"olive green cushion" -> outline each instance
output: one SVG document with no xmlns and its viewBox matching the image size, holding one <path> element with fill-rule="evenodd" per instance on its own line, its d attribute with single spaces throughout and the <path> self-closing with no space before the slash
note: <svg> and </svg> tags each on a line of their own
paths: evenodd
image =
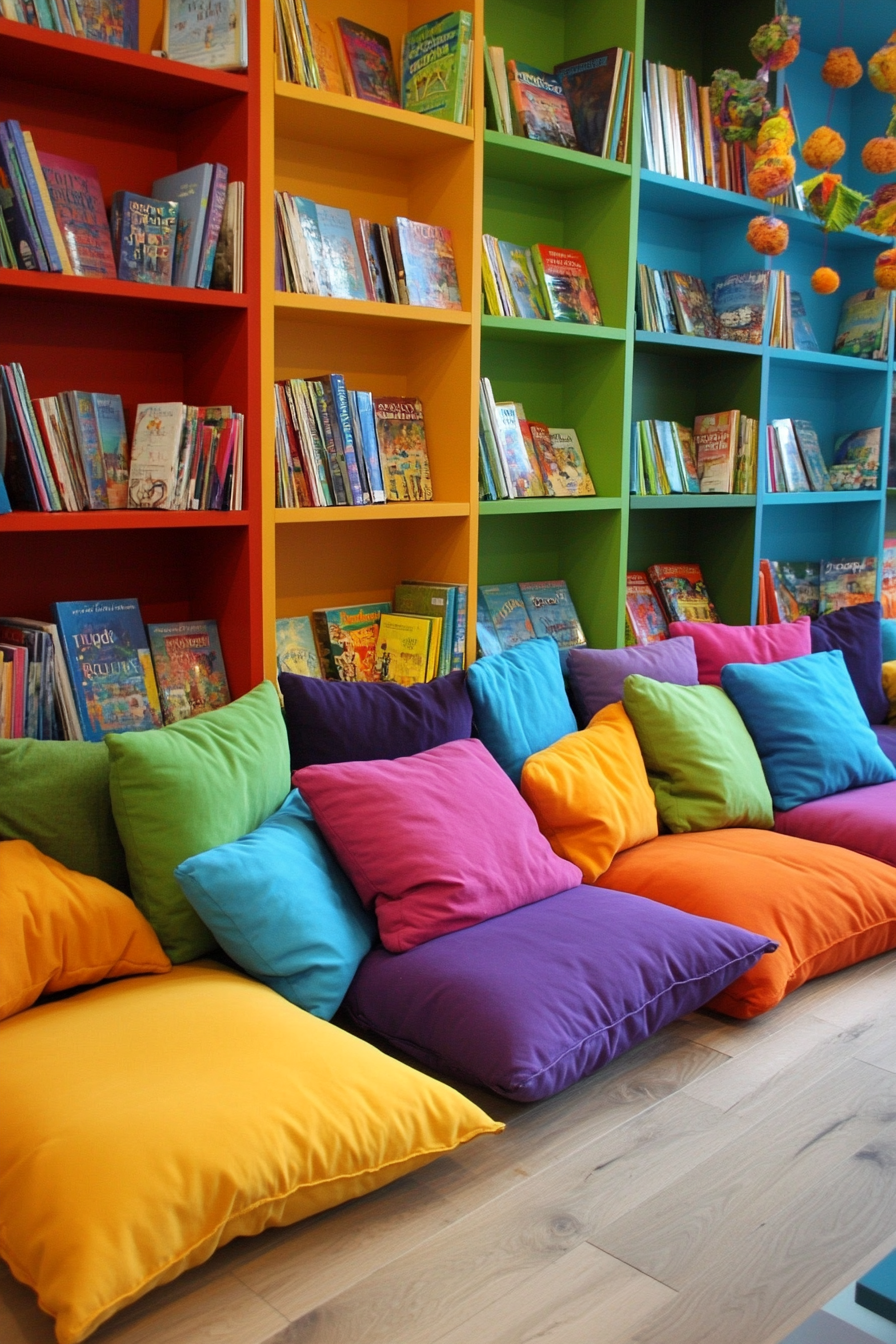
<svg viewBox="0 0 896 1344">
<path fill-rule="evenodd" d="M 97 878 L 126 893 L 130 891 L 125 857 L 113 818 L 110 799 L 108 754 L 103 743 L 41 741 L 19 739 L 0 741 L 0 840 L 25 840 L 69 869 Z"/>
<path fill-rule="evenodd" d="M 774 821 L 772 801 L 758 753 L 736 707 L 721 688 L 708 685 L 682 687 L 636 675 L 625 678 L 624 706 L 634 726 L 661 818 L 670 831 L 677 833 L 713 830 L 730 827 L 772 828 Z"/>
<path fill-rule="evenodd" d="M 206 954 L 216 946 L 214 938 L 186 900 L 174 876 L 174 869 L 187 858 L 237 839 L 254 830 L 281 806 L 291 786 L 288 743 L 277 691 L 266 681 L 229 706 L 157 730 L 105 736 L 109 756 L 112 809 L 125 852 L 134 900 L 154 928 L 168 956 L 177 964 Z"/>
</svg>

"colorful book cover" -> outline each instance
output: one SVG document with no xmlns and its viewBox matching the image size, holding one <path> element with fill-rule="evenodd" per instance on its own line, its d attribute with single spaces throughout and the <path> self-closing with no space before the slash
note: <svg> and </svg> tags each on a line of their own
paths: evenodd
<svg viewBox="0 0 896 1344">
<path fill-rule="evenodd" d="M 727 494 L 732 492 L 734 461 L 739 411 L 728 411 L 697 416 L 694 425 L 694 440 L 701 493 L 711 494 L 716 493 Z"/>
<path fill-rule="evenodd" d="M 667 622 L 659 601 L 645 573 L 638 571 L 631 571 L 626 574 L 626 593 L 625 606 L 627 623 L 631 631 L 634 643 L 647 644 L 667 639 L 668 633 Z"/>
<path fill-rule="evenodd" d="M 878 289 L 868 289 L 846 298 L 843 302 L 839 324 L 833 347 L 835 353 L 860 358 L 880 360 L 886 359 L 890 297 L 889 292 Z"/>
<path fill-rule="evenodd" d="M 798 350 L 818 352 L 819 348 L 817 339 L 810 323 L 801 294 L 797 291 L 791 289 L 790 302 L 792 329 L 794 348 Z"/>
<path fill-rule="evenodd" d="M 149 624 L 147 629 L 164 723 L 171 724 L 226 705 L 231 700 L 217 625 L 214 619 L 166 624 Z"/>
<path fill-rule="evenodd" d="M 820 571 L 820 598 L 819 613 L 823 614 L 875 600 L 877 573 L 877 561 L 875 556 L 854 559 L 822 560 Z"/>
<path fill-rule="evenodd" d="M 669 493 L 678 494 L 686 492 L 686 487 L 680 463 L 678 457 L 672 423 L 668 421 L 653 421 L 652 423 L 668 487 Z"/>
<path fill-rule="evenodd" d="M 536 637 L 551 637 L 563 650 L 586 645 L 585 635 L 565 580 L 519 582 L 518 587 L 521 594 Z"/>
<path fill-rule="evenodd" d="M 613 106 L 618 81 L 622 52 L 620 48 L 612 48 L 554 66 L 554 75 L 560 80 L 570 112 L 578 147 L 585 152 L 600 156 L 607 156 L 611 129 L 610 112 Z"/>
<path fill-rule="evenodd" d="M 409 304 L 446 309 L 461 309 L 461 303 L 451 233 L 449 229 L 418 222 L 399 216 L 395 221 L 395 230 L 401 253 Z"/>
<path fill-rule="evenodd" d="M 498 248 L 510 290 L 510 295 L 517 317 L 531 319 L 546 319 L 547 313 L 530 249 L 510 242 L 498 241 Z"/>
<path fill-rule="evenodd" d="M 664 608 L 665 615 L 669 621 L 705 621 L 718 622 L 719 618 L 711 601 L 699 565 L 695 564 L 659 564 L 648 567 L 647 576 Z"/>
<path fill-rule="evenodd" d="M 782 419 L 771 422 L 776 435 L 780 461 L 787 492 L 793 493 L 810 491 L 810 483 L 803 464 L 793 424 L 789 419 Z"/>
<path fill-rule="evenodd" d="M 128 443 L 121 395 L 94 393 L 90 397 L 99 437 L 99 446 L 104 462 L 108 508 L 113 509 L 127 508 L 128 503 L 128 482 L 129 476 Z M 76 393 L 79 397 L 86 394 Z"/>
<path fill-rule="evenodd" d="M 380 619 L 376 648 L 376 680 L 406 686 L 416 685 L 429 680 L 430 646 L 436 635 L 436 625 L 441 629 L 441 624 L 428 617 L 410 614 L 386 613 Z"/>
<path fill-rule="evenodd" d="M 884 539 L 881 593 L 882 616 L 886 619 L 896 619 L 896 537 L 888 537 Z"/>
<path fill-rule="evenodd" d="M 331 23 L 318 20 L 310 20 L 310 33 L 312 46 L 318 73 L 318 87 L 328 92 L 345 94 L 346 90 L 338 55 L 337 38 Z"/>
<path fill-rule="evenodd" d="M 307 615 L 289 618 L 278 618 L 276 622 L 277 672 L 320 678 L 323 674 L 310 619 Z"/>
<path fill-rule="evenodd" d="M 38 247 L 33 217 L 29 217 L 25 202 L 22 197 L 23 185 L 11 159 L 11 148 L 7 137 L 0 134 L 0 205 L 5 233 L 4 248 L 10 252 L 12 269 L 33 270 L 47 270 L 47 262 L 42 249 Z"/>
<path fill-rule="evenodd" d="M 137 195 L 126 190 L 114 193 L 112 206 L 118 263 L 117 272 L 119 279 L 159 285 L 170 285 L 172 281 L 178 210 L 176 203 Z"/>
<path fill-rule="evenodd" d="M 530 456 L 521 428 L 517 407 L 514 402 L 500 402 L 495 405 L 496 415 L 495 428 L 499 450 L 506 466 L 508 479 L 515 498 L 540 497 L 546 494 L 538 461 Z"/>
<path fill-rule="evenodd" d="M 238 263 L 241 258 L 241 234 L 238 235 L 239 226 L 240 194 L 242 183 L 228 182 L 224 214 L 213 261 L 212 273 L 210 284 L 211 289 L 235 292 L 241 292 L 241 281 L 238 274 Z"/>
<path fill-rule="evenodd" d="M 501 648 L 508 649 L 536 636 L 518 585 L 514 583 L 507 584 L 483 585 L 479 587 L 479 599 L 490 619 Z"/>
<path fill-rule="evenodd" d="M 88 491 L 88 504 L 90 509 L 108 509 L 109 499 L 106 464 L 91 392 L 73 391 L 65 395 L 65 402 L 75 437 Z"/>
<path fill-rule="evenodd" d="M 354 234 L 351 215 L 348 210 L 316 204 L 316 218 L 321 244 L 321 253 L 328 283 L 327 293 L 332 297 L 348 299 L 366 300 L 367 293 L 362 266 Z"/>
<path fill-rule="evenodd" d="M 485 606 L 480 593 L 480 597 L 477 610 L 476 633 L 477 653 L 480 658 L 502 653 L 502 646 L 491 618 Z"/>
<path fill-rule="evenodd" d="M 228 169 L 224 164 L 214 164 L 202 239 L 197 287 L 207 289 L 211 287 L 215 256 L 226 209 L 228 193 Z"/>
<path fill-rule="evenodd" d="M 241 70 L 247 65 L 246 0 L 166 0 L 163 41 L 165 51 L 169 59 L 213 69 L 228 70 Z"/>
<path fill-rule="evenodd" d="M 769 271 L 752 271 L 721 277 L 713 282 L 712 295 L 712 305 L 718 324 L 718 334 L 721 339 L 748 344 L 762 344 L 769 284 Z"/>
<path fill-rule="evenodd" d="M 186 407 L 180 402 L 142 404 L 137 407 L 130 462 L 128 508 L 173 509 L 176 504 L 176 490 Z"/>
<path fill-rule="evenodd" d="M 116 268 L 102 192 L 96 169 L 91 164 L 39 151 L 39 159 L 74 274 L 94 278 L 116 278 Z"/>
<path fill-rule="evenodd" d="M 532 259 L 538 276 L 547 311 L 552 320 L 595 325 L 602 325 L 602 316 L 585 260 L 581 252 L 538 244 L 532 248 Z"/>
<path fill-rule="evenodd" d="M 337 24 L 341 37 L 344 56 L 344 72 L 348 73 L 355 96 L 360 99 L 397 107 L 400 103 L 391 46 L 389 38 L 348 19 L 338 17 Z"/>
<path fill-rule="evenodd" d="M 516 133 L 531 139 L 573 149 L 578 147 L 569 109 L 561 82 L 549 73 L 515 60 L 507 62 L 507 74 Z"/>
<path fill-rule="evenodd" d="M 373 397 L 373 403 L 377 437 L 385 492 L 386 502 L 427 501 L 433 498 L 422 403 L 416 398 Z"/>
<path fill-rule="evenodd" d="M 879 476 L 882 430 L 878 427 L 853 432 L 838 438 L 835 443 L 831 473 L 831 481 L 834 489 L 877 489 Z"/>
<path fill-rule="evenodd" d="M 29 147 L 18 121 L 10 118 L 0 126 L 0 135 L 8 136 L 27 197 L 27 204 L 34 222 L 49 271 L 59 273 L 64 269 L 61 255 L 56 239 L 57 234 L 56 223 L 49 200 L 45 204 L 46 187 L 39 161 L 35 162 L 33 156 L 33 140 L 30 135 L 32 152 L 29 154 Z"/>
<path fill-rule="evenodd" d="M 204 163 L 157 180 L 152 185 L 152 198 L 176 203 L 178 208 L 175 253 L 172 283 L 177 286 L 196 287 L 198 282 L 203 238 L 213 172 L 212 163 Z"/>
<path fill-rule="evenodd" d="M 820 591 L 820 563 L 815 561 L 768 561 L 774 589 L 775 602 L 780 622 L 792 622 L 803 616 L 817 617 L 819 613 Z"/>
<path fill-rule="evenodd" d="M 392 611 L 391 602 L 381 602 L 330 609 L 316 609 L 312 614 L 312 624 L 322 669 L 329 679 L 346 681 L 375 681 L 376 643 L 381 616 Z"/>
<path fill-rule="evenodd" d="M 673 306 L 680 334 L 716 340 L 720 334 L 718 320 L 704 282 L 700 278 L 675 271 L 667 271 L 664 277 L 668 285 L 668 296 Z M 665 299 L 665 285 L 661 297 Z"/>
<path fill-rule="evenodd" d="M 100 742 L 106 733 L 143 730 L 161 726 L 161 711 L 150 651 L 137 599 L 85 602 L 61 602 L 54 604 L 54 614 L 76 699 L 85 741 Z"/>
<path fill-rule="evenodd" d="M 395 585 L 394 611 L 398 613 L 419 615 L 437 619 L 441 622 L 441 634 L 437 667 L 437 676 L 445 675 L 452 670 L 453 647 L 455 638 L 456 590 L 452 585 L 409 582 Z"/>
<path fill-rule="evenodd" d="M 822 492 L 832 490 L 827 468 L 816 431 L 810 421 L 801 419 L 793 419 L 792 423 L 796 436 L 809 484 L 812 490 Z"/>
<path fill-rule="evenodd" d="M 686 426 L 673 422 L 672 427 L 673 436 L 676 440 L 678 453 L 683 471 L 684 490 L 689 493 L 700 493 L 700 482 L 696 454 L 693 430 Z"/>
<path fill-rule="evenodd" d="M 127 49 L 137 50 L 139 43 L 138 21 L 139 23 L 138 0 L 77 0 L 84 37 Z"/>
<path fill-rule="evenodd" d="M 376 504 L 385 502 L 385 489 L 380 459 L 372 394 L 364 391 L 349 393 L 356 407 L 360 437 L 360 449 L 363 457 L 370 489 L 372 503 Z"/>
<path fill-rule="evenodd" d="M 405 109 L 455 122 L 462 122 L 464 118 L 464 91 L 472 28 L 472 15 L 465 11 L 456 11 L 425 23 L 405 34 L 402 50 L 402 105 Z"/>
<path fill-rule="evenodd" d="M 552 428 L 548 429 L 552 454 L 549 467 L 551 485 L 555 496 L 593 496 L 597 493 L 588 470 L 575 428 Z M 539 439 L 537 447 L 540 454 L 543 449 L 543 439 Z M 543 460 L 543 472 L 546 468 L 546 460 Z"/>
</svg>

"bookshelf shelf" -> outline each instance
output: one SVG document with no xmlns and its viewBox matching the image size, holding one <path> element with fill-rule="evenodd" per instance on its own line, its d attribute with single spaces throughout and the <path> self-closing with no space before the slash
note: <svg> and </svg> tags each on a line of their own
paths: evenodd
<svg viewBox="0 0 896 1344">
<path fill-rule="evenodd" d="M 599 326 L 532 319 L 483 315 L 481 321 L 483 336 L 490 339 L 525 342 L 549 342 L 553 344 L 576 343 L 589 341 L 626 342 L 626 329 L 606 326 Z"/>
<path fill-rule="evenodd" d="M 747 217 L 760 213 L 769 213 L 770 208 L 767 202 L 740 193 L 685 180 L 673 176 L 642 169 L 640 176 L 640 209 L 687 218 L 704 220 L 741 219 L 746 227 Z"/>
<path fill-rule="evenodd" d="M 674 354 L 679 353 L 712 356 L 717 354 L 752 357 L 761 357 L 764 348 L 759 345 L 751 345 L 730 341 L 666 333 L 650 332 L 638 330 L 635 334 L 635 343 L 637 348 L 650 349 Z"/>
<path fill-rule="evenodd" d="M 755 508 L 757 501 L 757 495 L 709 495 L 684 494 L 663 496 L 630 496 L 630 508 L 637 511 L 676 510 L 702 510 L 743 508 Z"/>
<path fill-rule="evenodd" d="M 275 84 L 274 126 L 276 135 L 355 152 L 369 151 L 386 158 L 411 159 L 471 145 L 474 139 L 474 128 L 334 93 L 313 89 L 278 80 Z"/>
<path fill-rule="evenodd" d="M 323 508 L 276 509 L 275 521 L 278 526 L 293 525 L 308 525 L 351 522 L 376 522 L 430 518 L 467 518 L 470 514 L 470 504 L 465 502 L 449 502 L 425 501 L 414 503 L 389 503 L 364 507 L 350 506 L 335 506 Z"/>
<path fill-rule="evenodd" d="M 479 502 L 479 514 L 484 517 L 505 515 L 554 514 L 592 512 L 598 511 L 613 512 L 621 510 L 623 503 L 621 498 L 611 498 L 600 496 L 586 497 L 517 499 Z"/>
<path fill-rule="evenodd" d="M 819 369 L 837 373 L 886 374 L 890 372 L 889 361 L 878 361 L 830 353 L 773 348 L 769 348 L 769 356 L 773 363 Z"/>
<path fill-rule="evenodd" d="M 459 310 L 430 308 L 411 305 L 373 302 L 364 300 L 336 299 L 313 295 L 278 293 L 273 301 L 278 319 L 321 323 L 352 324 L 366 326 L 381 326 L 385 324 L 416 324 L 430 326 L 470 328 L 472 324 L 471 313 Z"/>
<path fill-rule="evenodd" d="M 841 505 L 878 503 L 886 497 L 883 491 L 858 490 L 853 491 L 797 492 L 792 493 L 778 492 L 767 492 L 763 498 L 763 507 L 791 506 L 807 507 L 836 507 Z"/>
<path fill-rule="evenodd" d="M 130 281 L 95 279 L 84 277 L 5 269 L 0 268 L 0 292 L 23 293 L 55 301 L 62 297 L 69 298 L 100 299 L 116 303 L 167 305 L 185 308 L 246 309 L 250 303 L 246 294 L 162 285 L 142 284 Z"/>
<path fill-rule="evenodd" d="M 588 187 L 602 175 L 612 178 L 631 179 L 631 165 L 572 150 L 486 129 L 484 136 L 484 159 L 486 175 L 532 186 L 548 187 L 563 191 Z"/>
<path fill-rule="evenodd" d="M 0 534 L 15 533 L 137 531 L 177 530 L 203 528 L 246 527 L 250 516 L 244 511 L 193 511 L 175 512 L 122 510 L 118 511 L 90 511 L 74 513 L 33 513 L 15 511 L 10 514 L 0 516 Z"/>
</svg>

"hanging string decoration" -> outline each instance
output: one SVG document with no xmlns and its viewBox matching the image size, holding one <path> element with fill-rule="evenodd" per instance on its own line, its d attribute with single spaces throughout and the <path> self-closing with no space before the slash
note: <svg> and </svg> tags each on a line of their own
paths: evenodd
<svg viewBox="0 0 896 1344">
<path fill-rule="evenodd" d="M 894 102 L 889 123 L 883 135 L 874 137 L 867 142 L 862 151 L 862 163 L 869 172 L 882 175 L 896 171 L 896 102 Z M 868 72 L 873 86 L 881 92 L 896 96 L 896 33 L 893 33 L 886 45 L 873 55 L 868 62 Z"/>
<path fill-rule="evenodd" d="M 811 211 L 823 224 L 826 232 L 839 232 L 855 223 L 868 200 L 863 194 L 846 186 L 839 174 L 825 172 L 801 185 L 807 205 Z"/>
<path fill-rule="evenodd" d="M 761 126 L 757 137 L 756 158 L 747 178 L 750 194 L 760 199 L 767 199 L 784 195 L 794 178 L 796 163 L 791 151 L 795 138 L 788 112 L 781 110 L 772 114 Z"/>
<path fill-rule="evenodd" d="M 750 246 L 760 255 L 773 256 L 781 255 L 786 249 L 789 243 L 789 228 L 785 222 L 773 216 L 760 215 L 751 220 L 746 233 L 746 239 Z"/>
<path fill-rule="evenodd" d="M 868 61 L 868 75 L 874 87 L 884 93 L 896 94 L 896 32 L 894 32 L 883 47 L 876 52 Z"/>
<path fill-rule="evenodd" d="M 846 151 L 846 142 L 838 132 L 825 125 L 814 130 L 803 144 L 801 152 L 804 160 L 808 166 L 819 171 L 829 170 L 842 158 Z"/>
<path fill-rule="evenodd" d="M 760 65 L 758 78 L 767 80 L 769 71 L 778 71 L 787 67 L 795 61 L 800 51 L 800 37 L 801 19 L 789 15 L 785 0 L 777 0 L 775 18 L 760 27 L 749 44 L 751 53 Z"/>
</svg>

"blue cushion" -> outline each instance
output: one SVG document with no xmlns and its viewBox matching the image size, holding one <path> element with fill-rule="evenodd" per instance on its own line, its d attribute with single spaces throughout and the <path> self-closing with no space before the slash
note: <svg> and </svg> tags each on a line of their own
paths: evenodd
<svg viewBox="0 0 896 1344">
<path fill-rule="evenodd" d="M 732 663 L 722 668 L 722 687 L 737 707 L 755 743 L 776 809 L 784 812 L 806 802 L 854 788 L 896 780 L 896 769 L 883 753 L 860 702 L 840 649 L 767 665 Z"/>
<path fill-rule="evenodd" d="M 882 641 L 882 660 L 886 662 L 896 660 L 896 619 L 883 619 L 881 623 Z"/>
<path fill-rule="evenodd" d="M 480 739 L 519 788 L 523 764 L 529 756 L 551 745 L 562 737 L 578 729 L 565 689 L 558 646 L 552 638 L 539 638 L 527 641 L 501 653 L 480 659 L 471 666 L 467 675 L 467 688 L 473 704 L 474 718 Z"/>
<path fill-rule="evenodd" d="M 299 790 L 292 790 L 280 809 L 251 834 L 186 860 L 174 872 L 187 899 L 227 953 L 250 974 L 297 1005 L 322 1018 L 330 1019 L 338 1008 L 361 961 L 374 943 L 375 924 L 327 847 Z"/>
</svg>

